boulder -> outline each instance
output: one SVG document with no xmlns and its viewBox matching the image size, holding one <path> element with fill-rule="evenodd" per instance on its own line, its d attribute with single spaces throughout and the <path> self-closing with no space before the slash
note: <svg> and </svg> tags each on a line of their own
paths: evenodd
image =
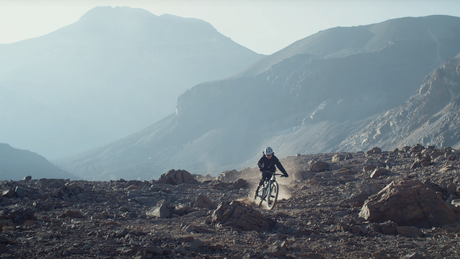
<svg viewBox="0 0 460 259">
<path fill-rule="evenodd" d="M 192 203 L 192 207 L 205 208 L 211 209 L 215 209 L 217 207 L 214 202 L 204 195 L 200 195 L 195 198 L 195 199 Z"/>
<path fill-rule="evenodd" d="M 260 211 L 255 209 L 251 206 L 243 203 L 239 201 L 233 201 L 231 202 L 222 202 L 218 207 L 213 213 L 211 219 L 211 224 L 218 226 L 228 226 L 239 229 L 243 231 L 251 231 L 253 230 L 258 231 L 267 230 L 271 229 L 274 225 L 275 221 L 265 218 Z"/>
<path fill-rule="evenodd" d="M 425 147 L 419 144 L 417 144 L 413 146 L 410 150 L 411 153 L 417 153 L 421 152 L 424 148 Z"/>
<path fill-rule="evenodd" d="M 383 168 L 377 168 L 371 173 L 370 178 L 374 179 L 384 175 L 391 174 L 391 171 L 388 170 Z"/>
<path fill-rule="evenodd" d="M 16 186 L 14 190 L 15 191 L 15 195 L 18 197 L 23 197 L 29 195 L 32 191 L 30 189 L 19 186 Z"/>
<path fill-rule="evenodd" d="M 320 161 L 316 161 L 318 162 L 313 162 L 310 167 L 310 171 L 315 172 L 320 172 L 329 171 L 329 164 L 326 162 Z"/>
<path fill-rule="evenodd" d="M 5 189 L 7 190 L 3 190 L 2 195 L 4 197 L 12 198 L 17 196 L 16 195 L 14 189 Z"/>
<path fill-rule="evenodd" d="M 413 226 L 398 226 L 397 229 L 397 233 L 400 235 L 410 237 L 419 237 L 423 236 L 423 235 L 422 231 L 418 228 Z"/>
<path fill-rule="evenodd" d="M 159 218 L 172 218 L 173 214 L 173 210 L 168 206 L 165 200 L 161 200 L 163 201 L 158 202 L 157 206 L 146 212 L 148 213 L 145 213 L 149 216 L 151 216 Z"/>
<path fill-rule="evenodd" d="M 239 180 L 235 181 L 232 187 L 234 189 L 239 189 L 244 187 L 247 186 L 248 182 L 246 180 L 242 179 L 237 179 Z"/>
<path fill-rule="evenodd" d="M 456 215 L 445 201 L 431 188 L 427 185 L 417 180 L 398 180 L 390 183 L 378 193 L 371 196 L 366 200 L 359 214 L 359 216 L 373 222 L 383 222 L 389 220 L 396 222 L 400 226 L 413 226 L 427 228 L 438 227 L 456 222 Z"/>
<path fill-rule="evenodd" d="M 431 157 L 427 156 L 426 156 L 419 158 L 419 162 L 421 166 L 427 166 L 431 165 Z"/>
<path fill-rule="evenodd" d="M 369 156 L 377 154 L 381 154 L 381 149 L 377 147 L 376 147 L 372 148 L 373 149 L 367 151 L 366 154 L 366 156 Z"/>
<path fill-rule="evenodd" d="M 175 170 L 173 169 L 162 175 L 158 181 L 158 183 L 164 183 L 168 184 L 177 185 L 185 183 L 192 184 L 199 184 L 199 183 L 188 171 L 184 170 Z"/>
<path fill-rule="evenodd" d="M 389 220 L 382 223 L 380 223 L 381 232 L 384 234 L 389 235 L 395 235 L 398 233 L 397 230 L 398 225 L 394 222 L 390 220 Z"/>
<path fill-rule="evenodd" d="M 335 154 L 332 158 L 332 162 L 337 162 L 342 161 L 346 158 L 345 157 L 344 155 Z"/>
<path fill-rule="evenodd" d="M 380 186 L 374 183 L 369 183 L 362 186 L 359 191 L 351 195 L 349 202 L 354 206 L 357 207 L 361 207 L 364 203 L 364 202 L 369 196 L 377 193 L 381 190 Z"/>
</svg>

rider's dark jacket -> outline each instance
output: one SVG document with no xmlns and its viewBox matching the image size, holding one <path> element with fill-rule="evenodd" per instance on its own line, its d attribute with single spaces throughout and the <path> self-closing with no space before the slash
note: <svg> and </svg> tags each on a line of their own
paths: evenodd
<svg viewBox="0 0 460 259">
<path fill-rule="evenodd" d="M 273 154 L 274 155 L 270 159 L 263 155 L 258 162 L 258 166 L 260 170 L 260 171 L 264 172 L 265 171 L 275 172 L 277 167 L 284 175 L 284 176 L 288 176 L 288 175 L 286 171 L 282 165 L 277 157 Z M 276 168 L 275 166 L 276 164 Z"/>
</svg>

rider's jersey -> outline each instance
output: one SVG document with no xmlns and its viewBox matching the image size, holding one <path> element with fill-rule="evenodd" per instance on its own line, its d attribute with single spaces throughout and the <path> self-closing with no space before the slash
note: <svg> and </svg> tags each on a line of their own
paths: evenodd
<svg viewBox="0 0 460 259">
<path fill-rule="evenodd" d="M 277 167 L 284 175 L 288 176 L 286 171 L 280 162 L 278 158 L 274 155 L 270 159 L 263 155 L 260 159 L 258 163 L 258 166 L 261 171 L 266 171 L 275 172 Z"/>
</svg>

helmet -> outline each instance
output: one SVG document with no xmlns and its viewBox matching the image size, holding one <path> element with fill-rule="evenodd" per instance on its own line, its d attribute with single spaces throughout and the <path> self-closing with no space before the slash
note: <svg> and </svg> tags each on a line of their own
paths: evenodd
<svg viewBox="0 0 460 259">
<path fill-rule="evenodd" d="M 273 154 L 274 153 L 272 148 L 271 147 L 267 147 L 265 150 L 265 155 L 267 155 L 268 156 Z"/>
</svg>

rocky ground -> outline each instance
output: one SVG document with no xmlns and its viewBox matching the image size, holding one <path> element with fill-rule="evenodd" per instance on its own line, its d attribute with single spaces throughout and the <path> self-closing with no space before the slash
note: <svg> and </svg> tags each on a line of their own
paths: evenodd
<svg viewBox="0 0 460 259">
<path fill-rule="evenodd" d="M 2 181 L 0 187 L 2 194 L 0 201 L 0 258 L 267 258 L 460 258 L 460 233 L 458 188 L 459 153 L 449 148 L 422 147 L 418 145 L 393 151 L 382 151 L 377 148 L 361 153 L 299 155 L 281 159 L 291 177 L 278 179 L 281 185 L 279 200 L 274 210 L 253 207 L 252 198 L 259 175 L 255 169 L 225 172 L 215 178 L 172 170 L 157 180 L 145 181 L 127 181 L 123 180 L 103 182 L 73 181 L 58 179 L 25 179 L 21 181 Z"/>
</svg>

